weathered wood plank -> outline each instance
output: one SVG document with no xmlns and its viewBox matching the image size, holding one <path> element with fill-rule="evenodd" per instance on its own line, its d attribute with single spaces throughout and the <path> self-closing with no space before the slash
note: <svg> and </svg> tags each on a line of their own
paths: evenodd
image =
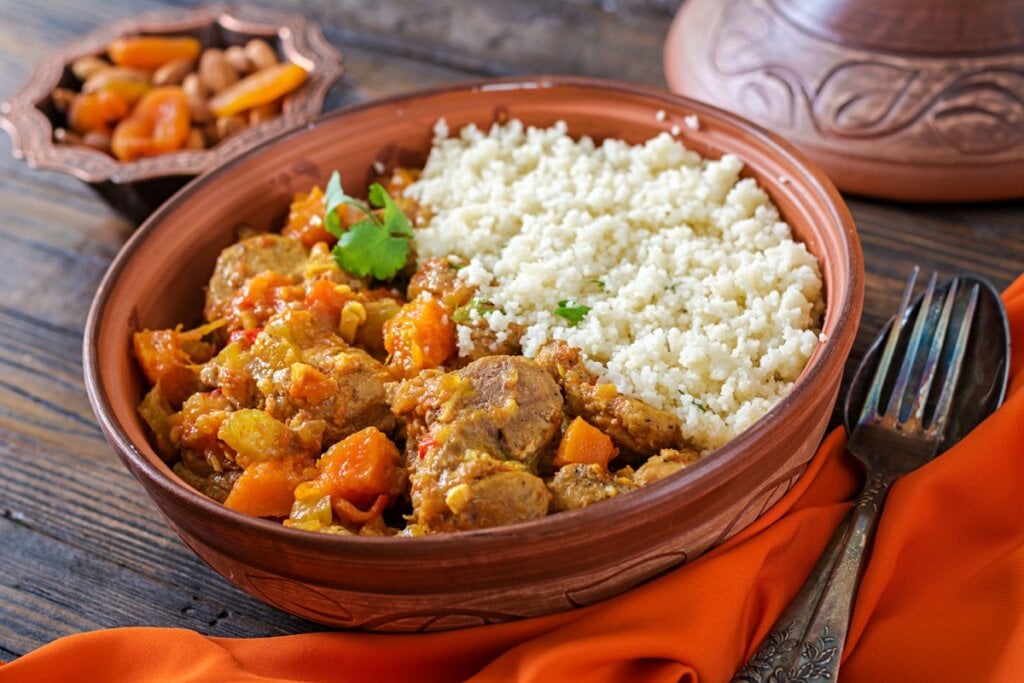
<svg viewBox="0 0 1024 683">
<path fill-rule="evenodd" d="M 91 628 L 143 624 L 187 627 L 217 635 L 255 636 L 297 632 L 317 628 L 246 597 L 206 567 L 178 541 L 100 436 L 82 387 L 80 351 L 85 313 L 102 273 L 131 230 L 84 185 L 63 175 L 32 170 L 11 158 L 9 141 L 0 135 L 0 255 L 0 441 L 0 659 L 17 656 L 59 636 Z M 522 0 L 512 2 L 310 0 L 280 0 L 274 6 L 296 9 L 322 22 L 328 38 L 346 50 L 347 76 L 328 98 L 329 108 L 442 82 L 496 74 L 536 72 L 586 74 L 662 85 L 661 43 L 678 0 Z M 903 281 L 913 262 L 947 275 L 962 269 L 975 270 L 1004 287 L 1024 266 L 1024 201 L 978 206 L 927 207 L 851 199 L 849 204 L 860 227 L 868 273 L 864 320 L 849 365 L 853 367 L 882 323 L 894 311 Z M 17 86 L 33 61 L 50 49 L 112 19 L 156 8 L 194 3 L 153 0 L 81 0 L 73 9 L 62 0 L 5 0 L 0 7 L 0 100 Z"/>
</svg>

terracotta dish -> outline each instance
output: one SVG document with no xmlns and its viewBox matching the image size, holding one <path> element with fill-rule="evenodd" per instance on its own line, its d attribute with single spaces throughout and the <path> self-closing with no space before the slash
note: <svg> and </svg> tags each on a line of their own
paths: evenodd
<svg viewBox="0 0 1024 683">
<path fill-rule="evenodd" d="M 84 357 L 89 395 L 106 437 L 182 539 L 217 571 L 248 592 L 280 608 L 325 624 L 373 630 L 403 631 L 449 629 L 563 611 L 607 598 L 700 554 L 743 529 L 789 489 L 804 469 L 827 426 L 861 313 L 863 276 L 860 246 L 851 217 L 831 182 L 788 144 L 733 115 L 659 90 L 588 79 L 544 77 L 478 82 L 424 91 L 340 110 L 246 154 L 193 182 L 156 212 L 127 243 L 100 286 L 86 326 Z M 430 146 L 433 125 L 443 116 L 453 131 L 471 122 L 482 126 L 512 117 L 543 127 L 565 119 L 571 134 L 621 138 L 635 144 L 674 126 L 685 143 L 708 158 L 735 152 L 771 196 L 797 235 L 820 260 L 826 285 L 825 342 L 820 345 L 791 392 L 750 429 L 680 474 L 601 504 L 531 522 L 476 531 L 412 538 L 378 538 L 308 533 L 233 512 L 185 485 L 155 454 L 137 410 L 144 386 L 131 351 L 131 333 L 141 328 L 163 328 L 200 319 L 205 284 L 220 250 L 231 243 L 239 224 L 267 230 L 279 226 L 293 193 L 323 182 L 336 167 L 354 195 L 364 191 L 374 165 L 421 165 Z M 696 115 L 700 124 L 693 130 L 683 120 Z"/>
<path fill-rule="evenodd" d="M 321 113 L 326 92 L 342 73 L 342 55 L 324 39 L 319 26 L 298 15 L 250 6 L 211 5 L 189 10 L 176 9 L 149 13 L 112 23 L 53 53 L 37 63 L 18 90 L 0 106 L 0 125 L 11 135 L 14 157 L 23 158 L 33 167 L 63 171 L 92 185 L 113 207 L 134 222 L 141 222 L 158 206 L 193 177 L 281 133 L 301 125 Z M 280 58 L 293 61 L 308 71 L 307 81 L 286 99 L 282 114 L 245 130 L 210 149 L 183 151 L 124 163 L 103 152 L 78 145 L 64 145 L 53 142 L 54 127 L 58 117 L 50 96 L 55 87 L 73 87 L 77 82 L 70 65 L 80 57 L 102 53 L 115 38 L 139 34 L 194 35 L 205 47 L 243 44 L 252 38 L 263 38 L 276 47 Z"/>
<path fill-rule="evenodd" d="M 1019 0 L 921 0 L 917 1 L 871 0 L 814 3 L 791 0 L 688 0 L 681 8 L 670 31 L 664 50 L 666 77 L 671 90 L 738 113 L 790 139 L 824 169 L 843 191 L 885 198 L 926 201 L 996 200 L 1024 196 L 1024 3 Z"/>
</svg>

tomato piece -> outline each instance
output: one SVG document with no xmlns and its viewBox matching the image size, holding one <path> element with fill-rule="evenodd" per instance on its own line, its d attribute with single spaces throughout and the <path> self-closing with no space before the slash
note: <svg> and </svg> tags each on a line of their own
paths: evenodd
<svg viewBox="0 0 1024 683">
<path fill-rule="evenodd" d="M 150 70 L 154 70 L 173 60 L 180 59 L 194 60 L 200 55 L 201 45 L 198 39 L 188 36 L 134 36 L 114 40 L 108 45 L 107 52 L 111 60 L 117 65 Z"/>
<path fill-rule="evenodd" d="M 414 376 L 424 369 L 437 367 L 453 356 L 456 350 L 455 326 L 444 307 L 432 297 L 422 295 L 403 306 L 399 312 L 384 323 L 384 346 L 390 355 L 389 368 L 399 376 L 407 378 Z"/>
<path fill-rule="evenodd" d="M 553 464 L 556 468 L 571 464 L 597 464 L 606 469 L 610 460 L 616 456 L 618 452 L 609 436 L 580 417 L 576 417 L 567 428 L 559 444 Z"/>
<path fill-rule="evenodd" d="M 119 159 L 128 161 L 181 149 L 188 138 L 191 126 L 187 98 L 179 86 L 163 86 L 149 91 L 139 100 L 130 116 L 122 121 L 114 131 L 111 144 L 115 156 Z"/>
<path fill-rule="evenodd" d="M 217 117 L 230 116 L 251 108 L 267 104 L 292 91 L 306 80 L 307 72 L 302 67 L 290 62 L 285 62 L 261 70 L 235 83 L 218 94 L 209 101 L 210 111 Z"/>
<path fill-rule="evenodd" d="M 94 131 L 109 133 L 112 126 L 129 114 L 129 103 L 127 99 L 117 92 L 102 90 L 101 91 L 75 96 L 70 105 L 68 112 L 68 123 L 72 129 L 79 133 L 85 133 Z"/>
</svg>

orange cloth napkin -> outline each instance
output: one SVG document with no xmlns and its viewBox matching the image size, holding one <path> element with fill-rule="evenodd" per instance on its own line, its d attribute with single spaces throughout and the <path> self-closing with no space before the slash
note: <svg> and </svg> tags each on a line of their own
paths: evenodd
<svg viewBox="0 0 1024 683">
<path fill-rule="evenodd" d="M 805 475 L 763 518 L 724 545 L 688 565 L 614 599 L 569 613 L 462 631 L 421 635 L 386 635 L 332 632 L 259 639 L 208 638 L 186 629 L 120 628 L 65 637 L 0 667 L 0 681 L 303 681 L 362 680 L 601 681 L 727 681 L 750 654 L 803 582 L 858 488 L 860 472 L 844 453 L 845 433 L 837 429 L 826 438 Z M 854 610 L 841 673 L 842 683 L 898 681 L 1024 681 L 1024 448 L 1024 275 L 1005 292 L 1014 343 L 1011 387 L 1005 405 L 949 452 L 896 483 L 888 500 Z"/>
</svg>

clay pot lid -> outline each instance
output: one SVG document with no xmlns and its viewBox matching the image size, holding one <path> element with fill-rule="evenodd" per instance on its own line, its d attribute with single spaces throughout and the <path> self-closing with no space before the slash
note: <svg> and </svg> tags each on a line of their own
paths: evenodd
<svg viewBox="0 0 1024 683">
<path fill-rule="evenodd" d="M 960 201 L 1024 197 L 1024 3 L 1020 0 L 924 0 L 913 2 L 832 0 L 816 4 L 787 0 L 688 0 L 677 13 L 664 47 L 664 63 L 669 89 L 738 113 L 786 137 L 816 161 L 843 191 L 883 198 L 920 201 Z"/>
</svg>

